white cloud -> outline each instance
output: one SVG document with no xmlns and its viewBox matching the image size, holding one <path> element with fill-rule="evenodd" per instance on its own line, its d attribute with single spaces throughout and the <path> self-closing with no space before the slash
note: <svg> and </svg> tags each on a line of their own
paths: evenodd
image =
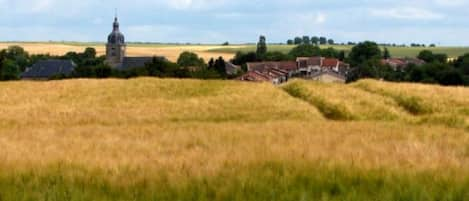
<svg viewBox="0 0 469 201">
<path fill-rule="evenodd" d="M 326 15 L 320 12 L 316 15 L 315 23 L 318 24 L 322 24 L 326 22 Z"/>
<path fill-rule="evenodd" d="M 417 8 L 404 7 L 402 8 L 380 9 L 372 9 L 371 11 L 371 15 L 376 16 L 390 18 L 398 19 L 419 20 L 432 20 L 443 19 L 445 16 L 442 14 L 429 10 Z"/>
</svg>

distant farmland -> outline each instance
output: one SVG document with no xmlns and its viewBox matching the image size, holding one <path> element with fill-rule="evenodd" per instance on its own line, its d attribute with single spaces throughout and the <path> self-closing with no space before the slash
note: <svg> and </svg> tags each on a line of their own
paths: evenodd
<svg viewBox="0 0 469 201">
<path fill-rule="evenodd" d="M 130 43 L 127 47 L 127 56 L 164 56 L 172 61 L 176 61 L 182 51 L 190 51 L 196 53 L 207 61 L 211 58 L 217 58 L 221 56 L 230 60 L 234 55 L 233 53 L 215 52 L 210 52 L 209 50 L 223 47 L 224 46 L 208 45 L 193 45 L 149 44 L 140 44 Z M 105 55 L 105 43 L 75 43 L 71 42 L 61 43 L 54 43 L 32 42 L 24 43 L 20 42 L 18 43 L 0 43 L 0 49 L 4 49 L 12 45 L 17 45 L 22 47 L 31 54 L 40 54 L 63 55 L 70 51 L 81 52 L 87 47 L 94 47 L 97 51 L 98 55 Z"/>
<path fill-rule="evenodd" d="M 232 45 L 228 46 L 214 45 L 183 45 L 169 44 L 135 43 L 129 43 L 127 49 L 128 56 L 164 56 L 172 61 L 176 61 L 180 53 L 184 51 L 190 51 L 198 54 L 207 61 L 211 58 L 216 58 L 220 56 L 224 57 L 226 59 L 231 59 L 237 51 L 247 52 L 256 50 L 256 45 Z M 61 43 L 59 42 L 19 42 L 15 43 L 0 43 L 0 50 L 12 45 L 18 45 L 23 47 L 29 52 L 33 54 L 44 54 L 48 53 L 52 55 L 63 55 L 70 51 L 74 51 L 78 52 L 82 51 L 87 47 L 92 47 L 96 49 L 99 55 L 104 55 L 105 47 L 105 43 L 90 43 L 68 42 Z M 428 49 L 436 53 L 446 53 L 451 59 L 469 52 L 469 47 L 444 47 L 428 48 L 406 47 L 388 47 L 393 57 L 415 57 L 422 49 Z M 268 45 L 268 51 L 279 51 L 285 53 L 287 53 L 295 46 L 291 45 Z M 342 50 L 349 52 L 352 46 L 346 46 L 335 45 L 331 46 L 323 46 L 320 48 L 325 48 L 332 47 L 338 50 Z"/>
<path fill-rule="evenodd" d="M 388 47 L 390 52 L 393 57 L 416 57 L 420 51 L 427 49 L 432 51 L 435 53 L 443 53 L 448 54 L 449 58 L 454 58 L 462 55 L 469 52 L 469 47 L 437 47 L 433 48 L 427 47 L 426 48 L 422 47 Z M 235 47 L 225 48 L 211 49 L 208 51 L 212 52 L 231 53 L 235 53 L 239 51 L 244 52 L 255 51 L 257 46 L 251 45 L 249 46 Z M 269 45 L 268 48 L 269 51 L 279 51 L 284 53 L 288 53 L 295 45 Z M 338 50 L 344 50 L 347 54 L 353 46 L 344 45 L 328 45 L 326 46 L 321 46 L 321 48 L 327 48 L 332 47 Z"/>
</svg>

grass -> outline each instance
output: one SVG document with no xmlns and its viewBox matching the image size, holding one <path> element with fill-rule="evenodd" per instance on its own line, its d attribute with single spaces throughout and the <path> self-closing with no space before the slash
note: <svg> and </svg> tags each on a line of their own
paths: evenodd
<svg viewBox="0 0 469 201">
<path fill-rule="evenodd" d="M 8 176 L 0 180 L 7 183 L 0 183 L 0 192 L 8 192 L 3 194 L 2 200 L 20 201 L 25 200 L 82 200 L 115 201 L 134 200 L 138 201 L 153 200 L 231 200 L 259 201 L 280 200 L 380 200 L 386 201 L 403 200 L 421 200 L 430 201 L 434 200 L 463 201 L 469 200 L 469 178 L 453 178 L 447 175 L 434 177 L 430 172 L 420 173 L 401 173 L 379 170 L 362 171 L 351 167 L 346 169 L 338 167 L 317 165 L 288 165 L 272 162 L 244 168 L 235 172 L 227 171 L 213 177 L 201 177 L 188 179 L 175 183 L 167 180 L 168 175 L 161 175 L 156 181 L 151 178 L 137 179 L 129 177 L 121 178 L 122 182 L 129 183 L 125 187 L 105 179 L 108 175 L 104 173 L 94 172 L 92 177 L 74 174 L 70 175 L 59 170 L 40 174 L 32 172 L 15 175 L 16 178 Z M 24 192 L 37 192 L 33 194 L 24 194 Z"/>
<path fill-rule="evenodd" d="M 388 47 L 389 50 L 392 56 L 397 57 L 415 57 L 423 50 L 427 49 L 432 51 L 435 53 L 442 53 L 447 54 L 451 58 L 455 58 L 469 52 L 469 47 L 436 47 L 432 48 L 428 47 L 427 48 L 419 47 Z M 229 53 L 235 53 L 239 51 L 244 52 L 255 51 L 256 47 L 254 44 L 249 46 L 242 46 L 238 47 L 238 46 L 226 48 L 226 47 L 212 49 L 208 50 L 212 52 Z M 269 45 L 268 47 L 269 51 L 279 51 L 284 53 L 288 53 L 295 45 Z M 332 47 L 338 50 L 344 50 L 347 54 L 353 46 L 345 45 L 325 45 L 320 48 L 327 48 Z"/>
<path fill-rule="evenodd" d="M 468 89 L 412 84 L 399 84 L 365 80 L 350 85 L 326 84 L 302 81 L 294 81 L 284 86 L 276 87 L 269 84 L 257 84 L 229 81 L 210 81 L 141 78 L 128 80 L 74 80 L 43 82 L 0 82 L 0 196 L 0 200 L 235 200 L 466 200 L 469 177 L 469 138 L 467 126 Z M 419 98 L 423 104 L 432 106 L 432 113 L 416 115 L 409 112 L 388 94 L 403 94 Z M 332 121 L 323 108 L 345 108 L 333 112 L 354 116 L 341 121 Z M 371 90 L 363 89 L 364 84 Z"/>
</svg>

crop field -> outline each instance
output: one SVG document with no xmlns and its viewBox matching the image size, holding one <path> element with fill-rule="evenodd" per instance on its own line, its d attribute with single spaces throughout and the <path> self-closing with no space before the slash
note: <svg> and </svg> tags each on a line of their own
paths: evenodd
<svg viewBox="0 0 469 201">
<path fill-rule="evenodd" d="M 469 89 L 462 87 L 443 87 L 430 85 L 389 83 L 371 80 L 362 80 L 348 85 L 319 83 L 295 80 L 281 86 L 231 81 L 215 81 L 139 78 L 127 80 L 93 80 L 83 79 L 43 82 L 22 81 L 0 83 L 0 200 L 11 201 L 42 200 L 95 200 L 99 201 L 156 200 L 250 200 L 255 201 L 288 200 L 426 200 L 469 201 L 469 96 Z"/>
<path fill-rule="evenodd" d="M 447 54 L 451 58 L 455 58 L 469 52 L 469 47 L 436 47 L 432 48 L 428 47 L 427 48 L 421 47 L 388 47 L 390 52 L 393 57 L 416 57 L 420 51 L 427 49 L 432 51 L 435 53 L 442 53 Z M 256 46 L 253 45 L 249 46 L 233 47 L 225 48 L 211 49 L 208 51 L 212 52 L 231 53 L 235 53 L 239 51 L 243 52 L 256 51 Z M 269 45 L 268 48 L 269 51 L 279 51 L 284 53 L 288 53 L 295 45 Z M 327 48 L 332 47 L 338 50 L 344 50 L 347 54 L 353 46 L 343 45 L 325 45 L 320 48 Z"/>
<path fill-rule="evenodd" d="M 171 61 L 176 61 L 182 51 L 190 51 L 196 53 L 206 61 L 210 60 L 210 58 L 217 58 L 220 56 L 228 60 L 234 57 L 235 53 L 239 51 L 243 52 L 256 51 L 256 45 L 232 45 L 228 46 L 212 45 L 185 45 L 141 43 L 129 43 L 127 47 L 127 56 L 164 56 Z M 19 45 L 32 54 L 40 54 L 63 55 L 70 51 L 81 52 L 87 47 L 92 47 L 96 49 L 99 55 L 105 55 L 105 43 L 93 43 L 65 42 L 61 43 L 57 42 L 5 42 L 0 44 L 0 49 L 4 49 L 12 45 Z M 393 57 L 416 57 L 421 50 L 428 49 L 436 53 L 445 53 L 451 58 L 455 58 L 469 52 L 469 47 L 438 47 L 434 48 L 400 47 L 388 47 Z M 279 51 L 284 53 L 288 53 L 295 46 L 291 45 L 268 45 L 268 51 Z M 349 52 L 352 46 L 343 45 L 327 45 L 320 48 L 325 48 L 332 47 L 338 50 L 342 50 Z"/>
<path fill-rule="evenodd" d="M 167 58 L 171 61 L 175 62 L 181 53 L 185 51 L 190 51 L 196 53 L 207 61 L 211 58 L 218 58 L 220 55 L 224 58 L 231 59 L 234 55 L 233 53 L 215 52 L 210 52 L 207 50 L 219 48 L 223 46 L 201 45 L 176 45 L 154 44 L 138 44 L 130 43 L 127 47 L 127 56 L 163 56 Z M 86 47 L 94 47 L 99 55 L 105 55 L 105 43 L 95 43 L 40 43 L 30 42 L 28 43 L 0 43 L 0 49 L 6 49 L 8 46 L 17 45 L 22 47 L 31 54 L 48 54 L 61 56 L 71 51 L 79 52 L 83 52 Z"/>
</svg>

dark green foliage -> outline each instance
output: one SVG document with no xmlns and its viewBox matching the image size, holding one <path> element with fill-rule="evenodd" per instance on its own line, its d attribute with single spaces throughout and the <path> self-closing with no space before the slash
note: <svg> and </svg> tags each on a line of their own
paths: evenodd
<svg viewBox="0 0 469 201">
<path fill-rule="evenodd" d="M 211 72 L 216 72 L 218 75 L 218 77 L 225 78 L 227 78 L 226 68 L 226 64 L 223 58 L 221 57 L 220 56 L 217 60 L 213 60 L 213 57 L 209 63 L 208 69 L 209 71 L 207 72 L 213 71 Z"/>
<path fill-rule="evenodd" d="M 428 50 L 422 50 L 417 57 L 422 60 L 423 60 L 428 63 L 435 63 L 433 62 L 442 63 L 447 63 L 448 56 L 445 54 L 434 54 L 432 51 Z"/>
<path fill-rule="evenodd" d="M 338 58 L 338 60 L 340 56 L 340 52 L 331 47 L 330 47 L 326 49 L 321 49 L 321 56 L 328 58 Z M 345 58 L 345 55 L 344 56 Z"/>
<path fill-rule="evenodd" d="M 319 44 L 322 45 L 326 45 L 327 43 L 327 38 L 325 37 L 319 37 Z"/>
<path fill-rule="evenodd" d="M 315 36 L 311 37 L 311 43 L 314 45 L 318 45 L 319 43 L 319 37 Z"/>
<path fill-rule="evenodd" d="M 177 61 L 177 63 L 179 66 L 186 67 L 204 67 L 205 63 L 203 59 L 204 58 L 199 58 L 197 54 L 190 52 L 184 52 L 182 53 L 181 53 Z"/>
<path fill-rule="evenodd" d="M 19 69 L 17 64 L 12 60 L 8 59 L 4 59 L 1 63 L 0 72 L 0 80 L 15 80 L 19 79 Z"/>
<path fill-rule="evenodd" d="M 336 42 L 332 39 L 328 39 L 327 43 L 330 45 L 334 45 L 335 43 Z"/>
<path fill-rule="evenodd" d="M 100 65 L 95 67 L 94 66 L 94 70 L 97 78 L 108 78 L 112 76 L 112 70 L 110 66 L 106 65 Z"/>
<path fill-rule="evenodd" d="M 390 59 L 391 57 L 391 55 L 388 49 L 389 48 L 384 48 L 383 57 L 385 59 Z"/>
<path fill-rule="evenodd" d="M 293 58 L 288 55 L 278 51 L 274 51 L 276 52 L 267 52 L 264 58 L 265 61 L 283 61 L 294 60 Z"/>
<path fill-rule="evenodd" d="M 302 44 L 303 41 L 301 37 L 295 37 L 294 42 L 295 46 L 296 45 Z"/>
<path fill-rule="evenodd" d="M 381 56 L 381 51 L 378 45 L 374 42 L 369 41 L 365 41 L 365 42 L 360 43 L 352 48 L 351 52 L 349 54 L 349 62 L 354 66 L 361 64 L 370 60 L 374 60 L 381 59 L 382 55 Z"/>
<path fill-rule="evenodd" d="M 256 53 L 258 58 L 263 58 L 267 52 L 267 48 L 266 37 L 264 36 L 260 36 L 259 41 L 257 44 L 257 48 Z"/>
<path fill-rule="evenodd" d="M 306 44 L 311 44 L 311 41 L 309 36 L 303 36 L 303 42 L 301 43 Z"/>
<path fill-rule="evenodd" d="M 287 41 L 287 45 L 293 45 L 294 43 L 295 42 L 291 39 L 290 39 L 288 40 Z"/>
<path fill-rule="evenodd" d="M 243 65 L 249 62 L 254 62 L 259 61 L 257 57 L 257 54 L 254 52 L 242 53 L 244 52 L 237 52 L 235 56 L 232 61 L 234 65 Z"/>
<path fill-rule="evenodd" d="M 320 56 L 321 54 L 321 49 L 317 46 L 313 45 L 301 44 L 303 45 L 299 45 L 291 50 L 289 53 L 290 56 L 295 58 L 298 57 L 305 57 Z"/>
</svg>

